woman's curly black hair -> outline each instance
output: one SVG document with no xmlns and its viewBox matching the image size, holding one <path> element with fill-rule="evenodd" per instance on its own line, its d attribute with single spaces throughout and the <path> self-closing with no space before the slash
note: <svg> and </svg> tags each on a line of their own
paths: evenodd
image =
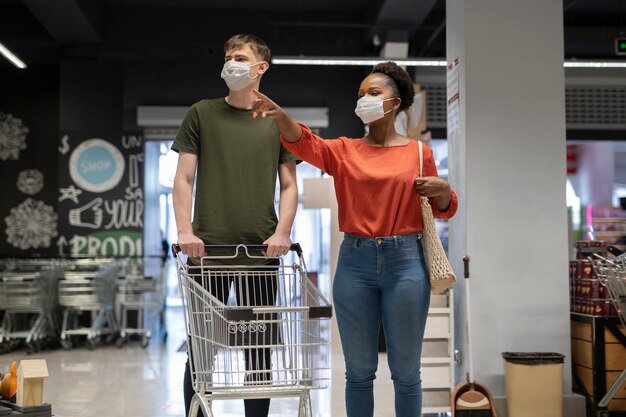
<svg viewBox="0 0 626 417">
<path fill-rule="evenodd" d="M 384 82 L 395 92 L 393 93 L 401 99 L 401 103 L 397 113 L 408 108 L 413 104 L 414 98 L 414 89 L 412 80 L 408 73 L 394 62 L 389 61 L 387 62 L 379 63 L 373 68 L 372 73 L 381 73 L 390 78 Z"/>
</svg>

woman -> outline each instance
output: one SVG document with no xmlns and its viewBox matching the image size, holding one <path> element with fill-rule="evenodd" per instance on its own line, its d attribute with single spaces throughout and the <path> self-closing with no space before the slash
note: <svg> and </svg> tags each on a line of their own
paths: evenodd
<svg viewBox="0 0 626 417">
<path fill-rule="evenodd" d="M 345 234 L 340 250 L 333 286 L 333 298 L 346 366 L 346 405 L 348 417 L 373 417 L 373 386 L 378 358 L 378 336 L 381 319 L 385 330 L 389 365 L 394 383 L 396 417 L 421 417 L 421 396 L 420 361 L 422 344 L 430 297 L 430 288 L 420 240 L 423 226 L 419 201 L 420 195 L 429 197 L 436 218 L 448 219 L 454 215 L 458 204 L 456 196 L 446 181 L 438 177 L 431 149 L 424 146 L 424 178 L 419 178 L 418 142 L 395 132 L 396 115 L 411 105 L 414 97 L 413 84 L 407 72 L 393 62 L 379 63 L 360 85 L 355 113 L 369 126 L 369 132 L 361 139 L 340 138 L 333 140 L 324 140 L 311 133 L 307 127 L 297 123 L 279 106 L 263 94 L 256 91 L 258 98 L 252 106 L 253 116 L 272 117 L 280 130 L 284 146 L 297 156 L 333 176 L 338 203 L 340 228 Z"/>
</svg>

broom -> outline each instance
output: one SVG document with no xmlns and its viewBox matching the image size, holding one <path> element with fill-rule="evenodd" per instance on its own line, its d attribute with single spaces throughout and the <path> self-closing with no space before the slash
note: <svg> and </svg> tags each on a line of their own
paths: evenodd
<svg viewBox="0 0 626 417">
<path fill-rule="evenodd" d="M 453 392 L 451 408 L 453 417 L 497 417 L 491 394 L 487 388 L 474 380 L 470 322 L 470 303 L 469 280 L 469 257 L 465 256 L 463 260 L 464 262 L 464 274 L 467 284 L 465 289 L 467 312 L 467 330 L 468 348 L 469 370 L 465 380 L 458 384 Z"/>
</svg>

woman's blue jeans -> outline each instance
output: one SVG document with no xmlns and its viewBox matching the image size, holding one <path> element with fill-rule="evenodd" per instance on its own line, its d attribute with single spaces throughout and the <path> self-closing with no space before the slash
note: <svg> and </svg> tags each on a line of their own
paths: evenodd
<svg viewBox="0 0 626 417">
<path fill-rule="evenodd" d="M 346 405 L 348 417 L 372 417 L 374 408 L 373 385 L 378 363 L 378 339 L 381 320 L 383 324 L 386 341 L 388 360 L 395 391 L 395 412 L 397 417 L 421 417 L 422 396 L 420 362 L 424 332 L 430 301 L 430 287 L 419 234 L 368 238 L 345 234 L 340 250 L 338 263 L 333 286 L 333 298 L 346 366 Z"/>
</svg>

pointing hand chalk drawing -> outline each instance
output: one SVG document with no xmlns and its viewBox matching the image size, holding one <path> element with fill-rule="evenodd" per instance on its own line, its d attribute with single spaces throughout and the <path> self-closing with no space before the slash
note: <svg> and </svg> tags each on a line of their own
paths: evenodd
<svg viewBox="0 0 626 417">
<path fill-rule="evenodd" d="M 73 226 L 97 229 L 101 227 L 103 216 L 103 211 L 100 207 L 104 199 L 100 198 L 96 198 L 89 203 L 79 208 L 69 210 L 68 220 L 69 218 L 69 224 Z"/>
<path fill-rule="evenodd" d="M 122 178 L 125 168 L 125 159 L 119 150 L 109 142 L 96 138 L 84 141 L 72 152 L 69 163 L 69 169 L 72 180 L 80 187 L 87 191 L 97 193 L 101 193 L 109 190 L 117 186 Z"/>
</svg>

